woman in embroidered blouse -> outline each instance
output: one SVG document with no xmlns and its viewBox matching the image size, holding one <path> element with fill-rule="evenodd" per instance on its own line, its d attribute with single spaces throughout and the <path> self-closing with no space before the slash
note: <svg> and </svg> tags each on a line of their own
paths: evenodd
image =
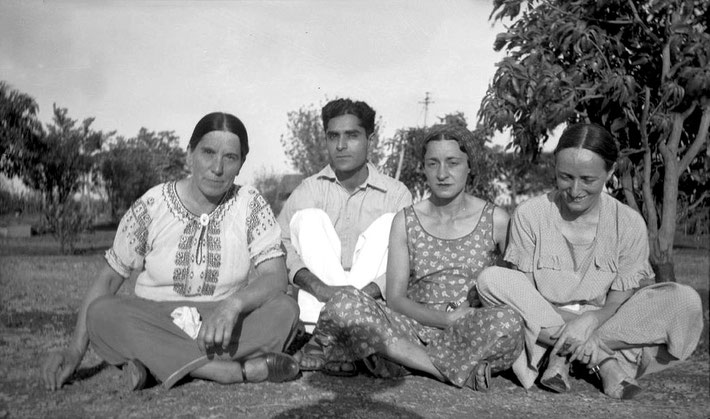
<svg viewBox="0 0 710 419">
<path fill-rule="evenodd" d="M 80 363 L 89 344 L 108 363 L 124 366 L 124 377 L 131 390 L 143 388 L 150 372 L 168 389 L 185 375 L 227 383 L 267 380 L 277 382 L 295 378 L 299 372 L 297 363 L 282 352 L 291 337 L 298 318 L 298 306 L 285 293 L 287 281 L 279 227 L 268 204 L 255 189 L 233 184 L 249 151 L 246 128 L 236 116 L 223 113 L 210 113 L 197 123 L 189 143 L 187 159 L 192 173 L 188 178 L 155 186 L 133 204 L 120 222 L 113 245 L 106 253 L 107 264 L 89 290 L 81 306 L 71 344 L 62 351 L 51 354 L 43 364 L 42 377 L 47 389 L 60 389 Z M 114 294 L 135 269 L 140 270 L 135 287 L 135 297 L 119 297 Z"/>
<path fill-rule="evenodd" d="M 515 212 L 505 259 L 517 269 L 489 268 L 480 274 L 478 288 L 482 301 L 489 306 L 504 304 L 514 307 L 526 321 L 526 350 L 514 364 L 513 370 L 526 388 L 532 385 L 538 374 L 536 366 L 549 349 L 548 366 L 539 383 L 556 393 L 570 390 L 568 378 L 570 362 L 578 361 L 599 374 L 605 394 L 613 398 L 630 399 L 641 390 L 636 380 L 644 374 L 664 368 L 672 361 L 684 359 L 691 354 L 697 343 L 703 326 L 699 296 L 692 288 L 674 283 L 657 284 L 638 289 L 640 282 L 654 277 L 648 261 L 649 251 L 646 226 L 640 214 L 603 192 L 604 186 L 614 173 L 618 151 L 614 138 L 601 126 L 590 124 L 577 124 L 567 128 L 561 137 L 555 151 L 557 190 L 525 202 Z"/>
<path fill-rule="evenodd" d="M 390 235 L 386 290 L 387 306 L 356 289 L 339 291 L 323 308 L 313 340 L 323 347 L 324 373 L 343 373 L 354 368 L 343 368 L 342 362 L 363 359 L 372 373 L 385 377 L 407 373 L 406 368 L 426 373 L 444 382 L 481 391 L 488 389 L 491 373 L 508 369 L 523 349 L 522 320 L 512 309 L 506 307 L 490 308 L 473 308 L 469 300 L 469 292 L 473 289 L 480 269 L 495 263 L 504 248 L 509 217 L 504 211 L 485 201 L 466 193 L 465 189 L 474 159 L 473 138 L 469 131 L 461 127 L 446 125 L 433 127 L 421 147 L 427 184 L 431 191 L 431 197 L 399 212 L 393 220 Z M 301 356 L 315 356 L 306 350 Z"/>
</svg>

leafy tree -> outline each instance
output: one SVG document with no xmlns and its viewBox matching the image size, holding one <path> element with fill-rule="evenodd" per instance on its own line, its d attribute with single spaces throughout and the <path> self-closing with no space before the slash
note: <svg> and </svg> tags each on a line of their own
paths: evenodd
<svg viewBox="0 0 710 419">
<path fill-rule="evenodd" d="M 0 172 L 10 177 L 24 174 L 28 166 L 24 165 L 28 158 L 37 158 L 37 156 L 29 156 L 30 150 L 26 145 L 38 143 L 39 139 L 43 134 L 41 124 L 37 118 L 38 106 L 35 100 L 28 95 L 11 88 L 7 82 L 0 80 Z"/>
<path fill-rule="evenodd" d="M 20 157 L 13 163 L 22 168 L 20 174 L 24 182 L 41 193 L 44 203 L 43 212 L 51 232 L 60 243 L 62 252 L 74 251 L 78 235 L 91 225 L 92 215 L 87 208 L 74 200 L 74 194 L 91 184 L 90 177 L 95 155 L 99 150 L 104 139 L 113 133 L 107 134 L 92 129 L 93 118 L 87 118 L 80 124 L 68 116 L 68 109 L 53 106 L 53 119 L 39 135 L 24 143 L 21 151 L 15 155 Z"/>
<path fill-rule="evenodd" d="M 288 112 L 287 135 L 282 135 L 280 140 L 285 152 L 293 167 L 306 177 L 318 172 L 330 163 L 325 143 L 325 133 L 322 125 L 320 109 L 311 104 L 294 111 Z M 373 141 L 368 159 L 377 166 L 383 155 L 379 143 L 379 134 L 380 120 L 376 123 Z"/>
<path fill-rule="evenodd" d="M 487 129 L 510 129 L 515 147 L 525 154 L 535 156 L 554 128 L 562 124 L 580 121 L 590 121 L 607 127 L 620 142 L 623 157 L 619 160 L 621 193 L 629 205 L 642 211 L 647 222 L 651 249 L 651 261 L 659 281 L 675 279 L 672 258 L 679 197 L 679 182 L 693 176 L 704 177 L 698 170 L 707 170 L 709 157 L 700 155 L 703 148 L 707 149 L 710 120 L 710 37 L 708 33 L 708 2 L 703 0 L 652 0 L 640 1 L 618 0 L 582 0 L 570 2 L 559 0 L 494 0 L 493 20 L 516 19 L 505 33 L 499 34 L 495 43 L 495 50 L 507 50 L 508 54 L 501 62 L 482 104 L 479 115 Z M 708 199 L 706 195 L 696 194 L 696 198 Z"/>
<path fill-rule="evenodd" d="M 150 188 L 162 182 L 179 179 L 185 176 L 187 172 L 185 166 L 186 152 L 179 147 L 179 138 L 171 131 L 156 132 L 141 128 L 137 136 L 127 139 L 119 137 L 109 142 L 98 158 L 98 170 L 103 180 L 110 205 L 113 220 L 118 220 L 130 205 Z"/>
<path fill-rule="evenodd" d="M 507 210 L 512 213 L 523 195 L 534 196 L 543 193 L 551 188 L 554 183 L 554 172 L 553 157 L 551 153 L 542 153 L 538 155 L 535 162 L 531 162 L 528 156 L 521 155 L 517 152 L 504 152 L 500 147 L 495 147 L 493 151 L 497 169 L 500 178 L 507 186 L 510 193 L 511 203 Z"/>
<path fill-rule="evenodd" d="M 283 200 L 280 199 L 279 192 L 282 176 L 276 173 L 272 170 L 268 170 L 263 167 L 255 173 L 252 184 L 257 189 L 270 205 L 275 215 L 278 215 L 283 206 Z"/>
</svg>

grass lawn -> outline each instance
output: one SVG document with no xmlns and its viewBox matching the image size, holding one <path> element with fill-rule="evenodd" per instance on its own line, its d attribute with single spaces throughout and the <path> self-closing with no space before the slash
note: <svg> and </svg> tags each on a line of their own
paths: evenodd
<svg viewBox="0 0 710 419">
<path fill-rule="evenodd" d="M 90 350 L 73 382 L 60 392 L 48 393 L 38 384 L 40 360 L 50 351 L 60 348 L 69 340 L 75 319 L 75 313 L 88 286 L 104 264 L 103 253 L 112 241 L 113 231 L 99 231 L 85 237 L 79 254 L 71 256 L 59 254 L 57 244 L 48 236 L 0 240 L 0 380 L 0 417 L 176 417 L 456 417 L 467 416 L 490 417 L 706 417 L 710 409 L 708 354 L 708 292 L 710 281 L 710 257 L 705 249 L 678 249 L 676 253 L 676 271 L 678 282 L 694 287 L 702 296 L 705 312 L 706 326 L 701 343 L 691 359 L 675 368 L 641 379 L 645 391 L 640 399 L 626 402 L 611 400 L 601 394 L 589 378 L 574 380 L 572 392 L 560 395 L 549 393 L 536 387 L 526 392 L 508 376 L 494 377 L 492 390 L 485 394 L 459 389 L 417 375 L 401 380 L 381 380 L 361 375 L 354 378 L 327 377 L 319 373 L 306 373 L 302 379 L 280 385 L 271 383 L 226 386 L 200 381 L 187 382 L 167 392 L 158 387 L 135 393 L 124 393 L 118 370 L 105 364 Z M 122 288 L 122 293 L 131 293 L 133 285 L 132 280 Z"/>
</svg>

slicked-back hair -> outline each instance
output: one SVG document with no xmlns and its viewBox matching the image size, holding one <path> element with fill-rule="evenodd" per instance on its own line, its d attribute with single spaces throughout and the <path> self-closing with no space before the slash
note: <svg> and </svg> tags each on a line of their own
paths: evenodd
<svg viewBox="0 0 710 419">
<path fill-rule="evenodd" d="M 462 126 L 450 124 L 439 124 L 431 127 L 426 135 L 421 142 L 419 150 L 422 163 L 426 154 L 428 144 L 433 141 L 453 140 L 457 142 L 461 151 L 466 152 L 469 168 L 470 169 L 473 167 L 475 148 L 474 144 L 475 140 L 474 136 L 469 130 Z"/>
<path fill-rule="evenodd" d="M 206 115 L 199 120 L 194 129 L 188 145 L 189 150 L 193 152 L 205 134 L 214 131 L 223 131 L 230 132 L 238 136 L 240 143 L 241 158 L 242 162 L 245 160 L 249 150 L 247 130 L 241 120 L 235 116 L 231 114 L 220 112 L 214 112 Z"/>
<path fill-rule="evenodd" d="M 600 156 L 605 162 L 605 168 L 607 171 L 611 170 L 619 155 L 619 149 L 617 144 L 612 135 L 603 127 L 597 124 L 579 123 L 567 127 L 562 134 L 554 151 L 555 156 L 562 150 L 568 148 L 582 148 L 593 152 Z"/>
<path fill-rule="evenodd" d="M 334 118 L 345 115 L 352 115 L 358 118 L 368 137 L 374 132 L 376 112 L 367 103 L 360 101 L 356 101 L 346 98 L 342 98 L 328 102 L 322 109 L 321 115 L 323 124 L 324 131 L 327 131 L 329 121 Z"/>
</svg>

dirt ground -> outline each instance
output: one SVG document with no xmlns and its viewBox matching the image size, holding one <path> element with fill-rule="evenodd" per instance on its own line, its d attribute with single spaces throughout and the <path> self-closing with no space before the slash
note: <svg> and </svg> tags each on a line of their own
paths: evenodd
<svg viewBox="0 0 710 419">
<path fill-rule="evenodd" d="M 706 330 L 700 346 L 689 360 L 665 371 L 642 378 L 639 382 L 645 391 L 631 402 L 609 399 L 600 392 L 594 379 L 583 374 L 572 380 L 572 391 L 566 394 L 554 394 L 535 387 L 525 392 L 510 375 L 495 376 L 489 393 L 477 393 L 467 389 L 458 389 L 422 376 L 411 376 L 398 380 L 377 379 L 363 374 L 352 378 L 329 377 L 319 373 L 306 373 L 298 380 L 282 384 L 263 383 L 224 386 L 204 381 L 185 381 L 167 392 L 158 385 L 133 394 L 124 390 L 119 369 L 104 364 L 91 350 L 68 386 L 57 392 L 47 392 L 39 383 L 39 365 L 49 351 L 60 348 L 68 341 L 75 319 L 75 310 L 88 282 L 98 270 L 101 252 L 70 257 L 39 255 L 37 243 L 31 243 L 8 250 L 7 243 L 0 242 L 0 418 L 168 417 L 189 418 L 372 418 L 456 418 L 461 417 L 494 418 L 600 418 L 635 417 L 654 418 L 710 418 L 710 370 Z M 707 279 L 701 277 L 695 287 L 702 294 L 707 317 Z M 702 259 L 702 264 L 693 272 L 708 272 L 707 259 Z M 691 262 L 687 262 L 677 270 L 687 269 Z M 697 261 L 697 255 L 690 255 L 688 261 Z"/>
<path fill-rule="evenodd" d="M 455 418 L 459 417 L 532 418 L 540 417 L 555 418 L 583 417 L 710 418 L 710 370 L 706 351 L 696 351 L 692 358 L 670 369 L 641 379 L 640 383 L 645 391 L 633 401 L 614 401 L 600 393 L 595 380 L 585 375 L 573 380 L 571 393 L 559 395 L 535 387 L 525 392 L 510 375 L 494 377 L 489 393 L 478 393 L 465 389 L 458 389 L 421 376 L 411 376 L 398 380 L 377 379 L 363 374 L 353 378 L 330 377 L 319 373 L 306 373 L 298 380 L 282 384 L 267 383 L 225 386 L 203 381 L 187 381 L 168 391 L 159 386 L 131 393 L 124 390 L 119 370 L 103 362 L 90 351 L 71 383 L 58 392 L 48 392 L 38 383 L 39 363 L 45 352 L 59 347 L 68 339 L 75 317 L 73 313 L 28 311 L 1 315 L 0 340 L 0 418 L 64 417 L 68 418 L 99 417 L 134 418 L 153 417 L 207 418 L 237 417 L 252 418 Z"/>
<path fill-rule="evenodd" d="M 478 393 L 465 389 L 460 390 L 425 377 L 413 376 L 398 380 L 382 380 L 363 375 L 352 378 L 336 378 L 317 373 L 306 373 L 298 380 L 282 384 L 267 383 L 225 386 L 203 381 L 187 381 L 168 391 L 157 385 L 137 393 L 124 391 L 119 370 L 102 362 L 92 352 L 87 356 L 72 382 L 61 391 L 48 393 L 38 382 L 38 361 L 48 348 L 47 339 L 37 338 L 44 333 L 48 336 L 66 335 L 73 320 L 73 315 L 48 315 L 29 312 L 3 319 L 0 376 L 0 418 L 29 417 L 63 417 L 72 418 L 95 417 L 137 418 L 150 417 L 208 418 L 234 417 L 255 418 L 429 418 L 486 417 L 507 418 L 543 417 L 552 418 L 586 417 L 707 418 L 710 414 L 710 378 L 707 355 L 699 354 L 673 368 L 639 380 L 645 391 L 636 400 L 620 401 L 609 399 L 599 392 L 594 381 L 585 377 L 573 380 L 571 393 L 561 395 L 550 393 L 536 387 L 526 392 L 509 376 L 495 376 L 489 393 Z"/>
</svg>

